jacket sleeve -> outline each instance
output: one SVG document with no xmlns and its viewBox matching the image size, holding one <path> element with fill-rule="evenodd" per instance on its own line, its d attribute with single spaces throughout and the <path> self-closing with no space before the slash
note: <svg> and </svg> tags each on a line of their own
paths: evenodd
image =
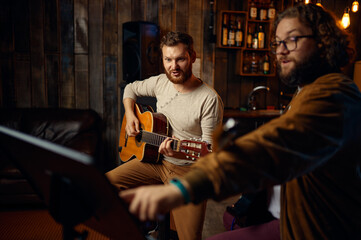
<svg viewBox="0 0 361 240">
<path fill-rule="evenodd" d="M 292 100 L 290 110 L 280 117 L 271 121 L 252 132 L 237 138 L 234 143 L 225 149 L 207 155 L 196 162 L 193 166 L 194 170 L 189 172 L 184 179 L 189 182 L 194 196 L 194 203 L 212 197 L 219 200 L 241 192 L 254 192 L 276 184 L 281 184 L 313 170 L 334 156 L 342 146 L 344 141 L 343 129 L 344 125 L 344 94 L 335 90 L 324 91 L 313 86 L 308 88 L 304 87 L 300 94 Z"/>
</svg>

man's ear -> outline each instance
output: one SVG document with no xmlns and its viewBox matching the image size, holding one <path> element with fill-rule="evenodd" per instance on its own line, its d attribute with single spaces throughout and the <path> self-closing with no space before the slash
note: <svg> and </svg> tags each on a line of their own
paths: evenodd
<svg viewBox="0 0 361 240">
<path fill-rule="evenodd" d="M 196 53 L 194 50 L 193 53 L 191 55 L 191 61 L 193 64 L 196 60 Z"/>
</svg>

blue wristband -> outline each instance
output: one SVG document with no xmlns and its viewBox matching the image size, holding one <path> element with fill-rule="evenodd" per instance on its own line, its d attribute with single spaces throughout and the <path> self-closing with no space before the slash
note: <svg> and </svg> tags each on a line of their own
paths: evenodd
<svg viewBox="0 0 361 240">
<path fill-rule="evenodd" d="M 187 190 L 184 186 L 180 181 L 181 180 L 176 179 L 172 179 L 170 182 L 170 184 L 172 184 L 176 186 L 181 192 L 184 199 L 185 204 L 188 204 L 190 201 L 190 196 Z"/>
</svg>

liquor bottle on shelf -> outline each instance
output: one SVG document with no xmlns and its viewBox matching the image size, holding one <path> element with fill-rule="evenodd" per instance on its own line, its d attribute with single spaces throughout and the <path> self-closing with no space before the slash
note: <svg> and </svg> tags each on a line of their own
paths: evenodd
<svg viewBox="0 0 361 240">
<path fill-rule="evenodd" d="M 235 46 L 235 15 L 232 14 L 230 17 L 229 21 L 228 36 L 228 46 L 231 47 Z"/>
<path fill-rule="evenodd" d="M 254 49 L 258 49 L 259 47 L 258 33 L 256 31 L 253 35 L 252 42 L 252 48 Z"/>
<path fill-rule="evenodd" d="M 237 24 L 236 37 L 235 35 L 236 41 L 236 45 L 237 47 L 241 47 L 242 46 L 243 38 L 243 34 L 241 26 L 241 19 L 238 15 L 237 20 Z"/>
<path fill-rule="evenodd" d="M 266 20 L 267 18 L 267 11 L 264 4 L 262 3 L 260 3 L 259 18 L 259 20 Z"/>
<path fill-rule="evenodd" d="M 250 26 L 248 26 L 247 42 L 247 48 L 252 48 L 252 40 L 253 38 L 252 31 Z"/>
<path fill-rule="evenodd" d="M 228 44 L 228 14 L 224 13 L 223 15 L 222 30 L 222 44 L 223 46 L 227 46 Z"/>
<path fill-rule="evenodd" d="M 269 4 L 268 15 L 268 19 L 274 19 L 276 14 L 276 10 L 274 5 L 274 1 L 271 1 L 270 6 Z"/>
<path fill-rule="evenodd" d="M 265 74 L 269 74 L 270 72 L 270 62 L 268 54 L 266 53 L 264 57 L 263 64 L 263 73 Z"/>
<path fill-rule="evenodd" d="M 254 1 L 252 0 L 251 0 L 249 10 L 250 12 L 249 13 L 250 19 L 255 20 L 257 17 L 257 7 Z"/>
<path fill-rule="evenodd" d="M 243 57 L 244 57 L 243 62 L 243 73 L 250 73 L 250 56 L 248 52 L 246 52 Z"/>
<path fill-rule="evenodd" d="M 265 33 L 264 33 L 262 25 L 259 25 L 259 29 L 257 34 L 258 44 L 258 48 L 260 48 L 261 49 L 265 47 Z"/>
<path fill-rule="evenodd" d="M 257 74 L 258 72 L 259 66 L 258 62 L 258 58 L 256 54 L 256 52 L 252 52 L 250 60 L 250 73 Z"/>
</svg>

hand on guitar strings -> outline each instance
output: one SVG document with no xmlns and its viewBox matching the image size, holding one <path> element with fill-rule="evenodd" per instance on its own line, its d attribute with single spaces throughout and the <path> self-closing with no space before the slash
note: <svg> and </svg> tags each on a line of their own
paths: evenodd
<svg viewBox="0 0 361 240">
<path fill-rule="evenodd" d="M 175 186 L 171 184 L 166 185 L 156 185 L 144 186 L 133 189 L 125 190 L 120 192 L 119 196 L 127 202 L 130 203 L 129 207 L 129 211 L 136 216 L 142 221 L 151 220 L 164 220 L 164 215 L 174 208 L 180 206 L 184 203 L 184 199 L 182 194 L 180 190 Z"/>
<path fill-rule="evenodd" d="M 167 138 L 160 144 L 158 152 L 166 156 L 172 157 L 176 154 L 175 153 L 173 150 L 172 145 L 173 139 L 169 137 Z"/>
<path fill-rule="evenodd" d="M 140 133 L 140 129 L 139 124 L 140 124 L 139 119 L 135 116 L 134 112 L 133 114 L 127 114 L 126 117 L 127 118 L 126 123 L 125 130 L 128 136 L 130 136 L 130 137 L 138 135 Z"/>
</svg>

